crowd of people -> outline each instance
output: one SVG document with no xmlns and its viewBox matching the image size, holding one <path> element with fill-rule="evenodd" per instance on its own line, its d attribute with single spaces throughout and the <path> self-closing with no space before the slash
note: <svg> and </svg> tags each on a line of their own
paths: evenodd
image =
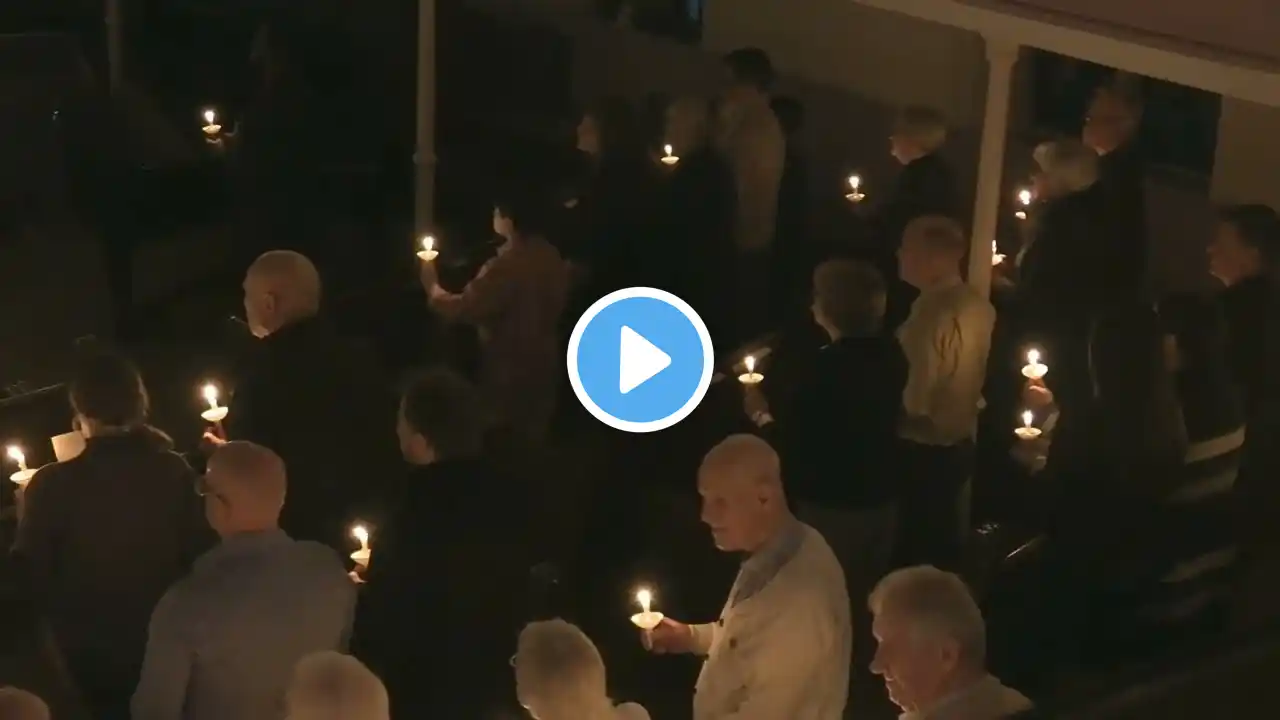
<svg viewBox="0 0 1280 720">
<path fill-rule="evenodd" d="M 695 720 L 836 720 L 879 675 L 890 699 L 912 720 L 989 720 L 1029 710 L 1032 701 L 988 672 L 988 623 L 965 579 L 971 487 L 984 412 L 1005 437 L 1024 406 L 1044 420 L 1043 529 L 1049 542 L 1035 582 L 1023 584 L 995 623 L 1026 621 L 1015 634 L 1056 658 L 1081 659 L 1099 616 L 1141 615 L 1161 588 L 1161 609 L 1215 604 L 1204 584 L 1171 583 L 1154 570 L 1233 547 L 1231 499 L 1252 401 L 1260 394 L 1264 301 L 1280 240 L 1280 217 L 1262 205 L 1224 209 L 1209 247 L 1208 268 L 1226 287 L 1218 297 L 1152 298 L 1144 267 L 1147 249 L 1138 131 L 1142 104 L 1118 88 L 1100 88 L 1080 139 L 1055 139 L 1036 148 L 1035 191 L 1018 252 L 999 266 L 990 292 L 964 280 L 970 244 L 944 152 L 948 128 L 939 112 L 913 106 L 899 113 L 888 147 L 903 171 L 882 203 L 850 206 L 849 239 L 815 241 L 795 197 L 795 102 L 772 96 L 773 68 L 765 52 L 744 48 L 725 57 L 731 81 L 721 97 L 674 99 L 659 122 L 612 100 L 587 109 L 577 129 L 582 173 L 497 199 L 492 218 L 498 251 L 463 288 L 444 288 L 432 262 L 420 263 L 425 302 L 443 320 L 475 326 L 482 351 L 474 381 L 443 367 L 419 373 L 396 394 L 376 359 L 336 331 L 322 312 L 323 284 L 314 263 L 295 251 L 269 251 L 248 267 L 243 286 L 246 323 L 259 342 L 236 375 L 226 421 L 204 433 L 199 474 L 148 421 L 148 392 L 135 365 L 114 351 L 88 352 L 68 387 L 85 451 L 37 471 L 23 494 L 14 555 L 59 667 L 90 717 L 144 720 L 366 720 L 482 717 L 509 695 L 539 720 L 645 719 L 644 708 L 610 699 L 602 654 L 581 629 L 561 619 L 526 623 L 529 587 L 554 551 L 534 513 L 541 493 L 528 468 L 539 448 L 557 442 L 566 323 L 607 291 L 634 285 L 658 286 L 682 296 L 702 314 L 723 348 L 780 327 L 767 382 L 742 389 L 743 432 L 726 431 L 697 468 L 701 516 L 717 549 L 745 558 L 718 618 L 666 619 L 637 639 L 650 652 L 706 657 L 689 703 Z M 353 519 L 380 517 L 368 563 L 346 562 Z M 49 708 L 27 692 L 0 690 L 2 717 L 46 719 Z M 1026 347 L 1039 348 L 1053 370 L 1025 380 L 1016 372 Z M 644 249 L 654 238 L 679 251 L 677 263 Z"/>
</svg>

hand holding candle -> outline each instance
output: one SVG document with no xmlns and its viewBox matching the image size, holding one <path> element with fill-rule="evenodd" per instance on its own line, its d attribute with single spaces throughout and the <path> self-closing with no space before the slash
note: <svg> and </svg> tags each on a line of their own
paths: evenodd
<svg viewBox="0 0 1280 720">
<path fill-rule="evenodd" d="M 673 145 L 668 144 L 663 147 L 664 155 L 660 158 L 660 162 L 669 167 L 672 167 L 679 163 L 680 159 L 679 157 L 673 154 Z"/>
<path fill-rule="evenodd" d="M 861 190 L 861 180 L 860 176 L 855 174 L 848 177 L 848 184 L 850 188 L 850 192 L 845 196 L 848 201 L 855 203 L 859 203 L 865 199 L 865 195 Z"/>
<path fill-rule="evenodd" d="M 7 449 L 7 455 L 18 467 L 18 471 L 10 475 L 10 480 L 23 488 L 35 473 L 35 471 L 27 467 L 25 454 L 22 449 L 16 445 L 10 445 Z"/>
<path fill-rule="evenodd" d="M 662 622 L 664 616 L 661 612 L 651 611 L 652 593 L 648 588 L 642 588 L 636 592 L 636 599 L 642 611 L 631 616 L 630 620 L 634 625 L 647 632 L 652 630 Z"/>
<path fill-rule="evenodd" d="M 202 130 L 208 139 L 213 140 L 217 139 L 221 131 L 222 127 L 217 121 L 216 111 L 210 108 L 203 111 L 202 116 L 205 124 L 202 126 Z"/>
<path fill-rule="evenodd" d="M 367 570 L 371 554 L 369 543 L 370 536 L 367 528 L 363 524 L 358 524 L 352 527 L 351 532 L 352 536 L 360 542 L 360 549 L 350 554 L 351 559 L 359 566 L 361 570 Z"/>
<path fill-rule="evenodd" d="M 738 376 L 738 381 L 744 385 L 750 386 L 757 385 L 763 381 L 763 374 L 756 372 L 756 360 L 754 356 L 749 355 L 744 358 L 744 365 L 746 372 Z"/>
<path fill-rule="evenodd" d="M 1040 380 L 1048 373 L 1048 367 L 1041 362 L 1041 355 L 1039 351 L 1035 349 L 1030 349 L 1027 353 L 1027 364 L 1022 367 L 1021 374 L 1025 377 L 1034 381 Z"/>
<path fill-rule="evenodd" d="M 226 418 L 229 412 L 229 408 L 225 406 L 220 406 L 218 401 L 219 397 L 219 392 L 217 386 L 211 383 L 206 383 L 202 389 L 202 394 L 204 398 L 209 404 L 209 408 L 201 412 L 201 417 L 207 422 L 220 426 L 221 422 Z"/>
<path fill-rule="evenodd" d="M 996 240 L 992 240 L 991 246 L 992 254 L 992 267 L 999 265 L 1005 261 L 1006 256 L 999 252 L 998 244 Z"/>
<path fill-rule="evenodd" d="M 1028 209 L 1034 199 L 1034 194 L 1029 188 L 1021 188 L 1017 194 L 1017 201 L 1019 206 L 1015 213 L 1015 217 L 1021 220 L 1026 220 L 1028 216 Z"/>
<path fill-rule="evenodd" d="M 1023 426 L 1015 428 L 1015 435 L 1021 440 L 1033 440 L 1039 437 L 1043 433 L 1040 429 L 1033 426 L 1034 416 L 1030 409 L 1022 413 Z"/>
<path fill-rule="evenodd" d="M 430 235 L 425 235 L 421 241 L 421 249 L 416 254 L 419 259 L 425 262 L 430 262 L 436 259 L 439 253 L 435 246 L 435 241 L 434 237 Z"/>
</svg>

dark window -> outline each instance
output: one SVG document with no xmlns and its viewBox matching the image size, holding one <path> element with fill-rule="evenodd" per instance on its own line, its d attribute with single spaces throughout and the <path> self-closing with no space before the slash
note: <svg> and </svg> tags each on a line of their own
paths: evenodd
<svg viewBox="0 0 1280 720">
<path fill-rule="evenodd" d="M 672 38 L 687 42 L 700 41 L 706 0 L 596 0 L 597 10 L 601 17 L 608 21 L 632 27 L 643 32 Z"/>
<path fill-rule="evenodd" d="M 1136 77 L 1145 106 L 1140 136 L 1146 154 L 1152 166 L 1172 168 L 1207 178 L 1212 172 L 1216 146 L 1221 97 L 1214 93 L 1147 77 Z M 1035 129 L 1046 133 L 1078 135 L 1093 94 L 1097 87 L 1111 81 L 1116 71 L 1111 68 L 1037 49 L 1030 56 L 1034 74 L 1033 95 L 1033 121 Z"/>
</svg>

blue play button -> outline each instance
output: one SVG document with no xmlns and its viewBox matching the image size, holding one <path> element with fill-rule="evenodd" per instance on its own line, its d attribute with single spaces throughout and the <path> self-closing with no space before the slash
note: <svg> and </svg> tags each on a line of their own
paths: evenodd
<svg viewBox="0 0 1280 720">
<path fill-rule="evenodd" d="M 691 306 L 671 293 L 651 288 L 638 287 L 615 291 L 597 301 L 580 317 L 569 340 L 567 360 L 570 381 L 577 398 L 594 417 L 613 428 L 627 432 L 648 433 L 671 427 L 689 415 L 699 404 L 708 390 L 713 372 L 714 354 L 711 338 L 704 323 Z"/>
</svg>

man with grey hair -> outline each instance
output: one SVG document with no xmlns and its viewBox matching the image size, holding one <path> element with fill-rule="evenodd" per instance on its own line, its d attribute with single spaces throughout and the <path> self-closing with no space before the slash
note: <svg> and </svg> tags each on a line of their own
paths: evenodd
<svg viewBox="0 0 1280 720">
<path fill-rule="evenodd" d="M 274 449 L 289 466 L 291 478 L 289 497 L 281 518 L 282 527 L 295 539 L 321 541 L 341 551 L 349 540 L 345 530 L 359 506 L 374 497 L 378 482 L 394 477 L 402 468 L 394 441 L 394 401 L 377 360 L 363 348 L 345 338 L 321 315 L 322 280 L 314 264 L 304 254 L 278 249 L 261 255 L 248 269 L 243 284 L 245 314 L 249 328 L 259 341 L 237 369 L 224 430 L 230 439 L 250 441 Z M 206 445 L 215 446 L 226 439 L 207 432 Z M 342 452 L 324 452 L 324 448 L 342 448 Z"/>
<path fill-rule="evenodd" d="M 295 668 L 287 696 L 287 720 L 390 720 L 390 705 L 387 691 L 380 679 L 356 658 L 334 651 L 321 651 L 302 658 Z"/>
<path fill-rule="evenodd" d="M 881 580 L 869 597 L 877 648 L 870 668 L 884 680 L 890 699 L 905 711 L 900 720 L 995 720 L 1029 710 L 1031 701 L 986 672 L 986 627 L 980 609 L 960 576 L 925 565 L 897 570 Z"/>
<path fill-rule="evenodd" d="M 708 452 L 698 473 L 698 488 L 702 498 L 702 516 L 719 550 L 747 554 L 718 621 L 689 625 L 669 618 L 642 636 L 644 644 L 655 653 L 690 653 L 706 657 L 697 681 L 693 704 L 693 720 L 839 720 L 846 705 L 851 646 L 850 607 L 844 576 L 835 555 L 820 534 L 791 515 L 784 492 L 779 457 L 763 439 L 749 435 L 733 435 Z"/>
<path fill-rule="evenodd" d="M 222 446 L 210 457 L 207 473 L 198 484 L 208 521 L 221 538 L 220 544 L 199 559 L 187 577 L 169 589 L 152 614 L 141 678 L 132 700 L 132 720 L 276 720 L 294 667 L 300 659 L 316 651 L 343 649 L 347 643 L 357 595 L 340 559 L 332 550 L 317 543 L 295 541 L 279 528 L 278 519 L 288 489 L 285 466 L 279 455 L 264 447 L 234 440 Z"/>
<path fill-rule="evenodd" d="M 49 707 L 44 701 L 31 692 L 14 687 L 9 686 L 0 688 L 0 720 L 50 720 L 51 714 Z"/>
</svg>

